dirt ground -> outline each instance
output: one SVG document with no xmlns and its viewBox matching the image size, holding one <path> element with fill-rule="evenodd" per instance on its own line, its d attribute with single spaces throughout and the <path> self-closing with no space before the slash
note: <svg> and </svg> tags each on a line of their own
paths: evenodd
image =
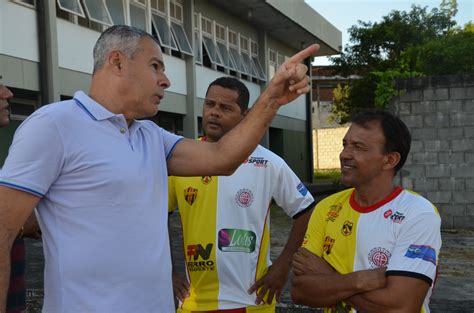
<svg viewBox="0 0 474 313">
<path fill-rule="evenodd" d="M 453 231 L 447 230 L 442 232 L 443 244 L 440 256 L 439 274 L 434 292 L 431 299 L 431 311 L 435 313 L 447 313 L 451 312 L 462 313 L 474 313 L 474 231 Z M 43 264 L 42 243 L 39 241 L 27 240 L 27 282 L 28 312 L 33 313 L 41 312 L 43 293 Z M 271 254 L 273 259 L 279 254 L 285 243 L 291 226 L 291 220 L 280 210 L 272 208 L 271 219 L 271 243 L 272 247 Z M 292 305 L 287 286 L 282 296 L 282 303 L 278 304 L 277 312 L 322 312 L 318 309 L 311 309 Z M 178 239 L 172 242 L 173 257 L 177 263 L 178 268 L 182 268 L 182 249 Z M 171 235 L 175 238 L 180 237 L 178 214 L 174 214 L 171 218 Z"/>
</svg>

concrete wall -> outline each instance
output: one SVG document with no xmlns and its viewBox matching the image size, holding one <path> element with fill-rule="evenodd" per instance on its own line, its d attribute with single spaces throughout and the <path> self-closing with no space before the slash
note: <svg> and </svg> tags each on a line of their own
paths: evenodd
<svg viewBox="0 0 474 313">
<path fill-rule="evenodd" d="M 393 102 L 393 108 L 410 129 L 413 137 L 411 151 L 406 164 L 398 177 L 405 188 L 412 189 L 426 197 L 437 206 L 442 217 L 442 227 L 447 228 L 465 228 L 474 229 L 474 75 L 450 76 L 419 78 L 397 81 L 397 87 L 407 91 Z"/>
<path fill-rule="evenodd" d="M 347 125 L 346 127 L 331 128 L 317 129 L 313 129 L 312 135 L 313 137 L 313 158 L 314 166 L 315 170 L 328 169 L 340 169 L 339 155 L 342 150 L 342 140 L 346 133 L 348 129 Z"/>
</svg>

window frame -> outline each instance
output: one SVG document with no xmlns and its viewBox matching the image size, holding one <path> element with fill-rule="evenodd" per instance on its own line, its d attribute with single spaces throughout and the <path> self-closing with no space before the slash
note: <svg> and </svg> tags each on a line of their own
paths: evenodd
<svg viewBox="0 0 474 313">
<path fill-rule="evenodd" d="M 80 0 L 57 0 L 56 2 L 60 9 L 71 14 L 84 18 L 87 18 L 80 2 Z M 81 11 L 81 13 L 79 13 L 63 7 L 61 3 L 61 1 L 73 1 L 77 4 Z"/>
<path fill-rule="evenodd" d="M 86 14 L 89 20 L 106 26 L 110 26 L 114 25 L 113 20 L 107 6 L 107 4 L 105 0 L 91 0 L 97 3 L 99 2 L 100 3 L 101 2 L 109 19 L 111 23 L 107 23 L 103 21 L 101 21 L 90 16 L 92 15 L 90 14 L 87 2 L 89 0 L 83 0 L 83 2 L 82 3 L 86 12 Z"/>
</svg>

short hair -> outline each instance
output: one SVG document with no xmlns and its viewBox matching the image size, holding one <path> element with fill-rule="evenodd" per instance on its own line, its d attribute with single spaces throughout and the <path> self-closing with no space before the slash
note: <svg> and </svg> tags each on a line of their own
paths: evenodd
<svg viewBox="0 0 474 313">
<path fill-rule="evenodd" d="M 94 67 L 93 72 L 101 68 L 105 64 L 108 54 L 113 51 L 120 51 L 131 59 L 136 55 L 136 53 L 142 50 L 138 42 L 143 38 L 148 38 L 159 44 L 158 40 L 148 33 L 140 29 L 131 26 L 121 25 L 114 25 L 105 30 L 98 39 L 93 49 Z"/>
<path fill-rule="evenodd" d="M 368 128 L 368 123 L 375 121 L 381 122 L 380 123 L 385 139 L 384 153 L 397 152 L 400 154 L 400 160 L 395 169 L 395 174 L 402 168 L 406 161 L 411 145 L 411 135 L 409 130 L 403 121 L 398 117 L 387 111 L 376 109 L 369 109 L 361 112 L 352 118 L 351 122 L 364 128 Z"/>
<path fill-rule="evenodd" d="M 248 109 L 249 99 L 250 97 L 248 88 L 242 82 L 235 78 L 231 77 L 220 77 L 210 83 L 206 92 L 206 97 L 208 93 L 211 86 L 218 86 L 236 91 L 238 94 L 237 102 L 241 110 L 241 115 Z"/>
</svg>

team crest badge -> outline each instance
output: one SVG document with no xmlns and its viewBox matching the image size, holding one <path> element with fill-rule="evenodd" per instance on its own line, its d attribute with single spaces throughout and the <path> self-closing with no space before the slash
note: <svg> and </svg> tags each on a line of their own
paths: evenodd
<svg viewBox="0 0 474 313">
<path fill-rule="evenodd" d="M 184 190 L 184 197 L 186 202 L 190 205 L 192 205 L 195 201 L 197 197 L 198 191 L 199 190 L 191 187 L 188 187 L 188 188 Z"/>
<path fill-rule="evenodd" d="M 330 237 L 331 236 L 326 236 L 325 239 L 323 247 L 323 251 L 328 255 L 330 254 L 335 241 L 336 240 Z"/>
<path fill-rule="evenodd" d="M 353 224 L 353 223 L 349 221 L 345 221 L 343 224 L 341 231 L 344 236 L 348 236 L 352 234 Z"/>
<path fill-rule="evenodd" d="M 204 185 L 209 185 L 207 184 L 211 183 L 212 179 L 212 177 L 210 176 L 202 176 L 201 181 Z"/>
</svg>

